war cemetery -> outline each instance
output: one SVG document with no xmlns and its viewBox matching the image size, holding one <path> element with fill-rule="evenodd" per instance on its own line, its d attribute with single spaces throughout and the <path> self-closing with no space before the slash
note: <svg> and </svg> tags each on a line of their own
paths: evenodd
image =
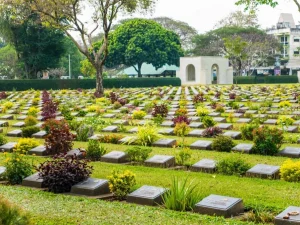
<svg viewBox="0 0 300 225">
<path fill-rule="evenodd" d="M 300 219 L 300 36 L 300 28 L 290 13 L 278 13 L 278 23 L 271 28 L 265 28 L 262 17 L 255 13 L 264 5 L 268 5 L 267 10 L 276 12 L 278 6 L 300 8 L 298 1 L 284 2 L 257 0 L 242 0 L 218 4 L 226 10 L 242 9 L 227 14 L 223 19 L 214 21 L 206 32 L 200 32 L 202 23 L 196 28 L 183 21 L 148 15 L 147 19 L 137 15 L 141 12 L 147 13 L 162 9 L 164 0 L 137 0 L 121 1 L 104 0 L 79 1 L 1 0 L 0 8 L 0 225 L 39 225 L 158 224 L 232 224 L 255 224 L 300 225 Z M 182 10 L 180 4 L 174 2 L 174 9 Z M 130 15 L 124 19 L 118 18 L 121 14 Z M 195 8 L 204 4 L 195 2 Z"/>
</svg>

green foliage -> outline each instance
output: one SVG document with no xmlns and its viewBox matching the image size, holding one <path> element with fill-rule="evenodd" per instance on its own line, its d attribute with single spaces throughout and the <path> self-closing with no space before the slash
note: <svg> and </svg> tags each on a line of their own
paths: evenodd
<svg viewBox="0 0 300 225">
<path fill-rule="evenodd" d="M 253 135 L 254 139 L 253 138 L 254 144 L 253 154 L 270 155 L 276 155 L 278 152 L 282 144 L 284 139 L 283 132 L 280 130 L 276 128 L 271 128 L 267 126 L 263 126 L 258 128 L 253 131 Z"/>
<path fill-rule="evenodd" d="M 99 144 L 101 143 L 97 140 L 89 140 L 88 145 L 88 147 L 86 153 L 86 157 L 91 160 L 94 161 L 100 161 L 101 157 L 107 152 L 107 149 L 102 145 Z"/>
<path fill-rule="evenodd" d="M 213 141 L 212 145 L 212 149 L 215 150 L 222 152 L 230 152 L 231 150 L 235 145 L 231 137 L 226 137 L 228 136 L 219 135 L 221 136 L 217 136 Z"/>
<path fill-rule="evenodd" d="M 110 190 L 114 195 L 117 199 L 121 200 L 125 198 L 130 192 L 135 184 L 136 184 L 136 180 L 135 175 L 131 171 L 127 170 L 122 173 L 115 170 L 111 173 L 113 174 L 108 177 L 109 182 L 109 186 Z"/>
<path fill-rule="evenodd" d="M 152 151 L 152 149 L 150 148 L 139 147 L 135 146 L 135 147 L 130 148 L 126 150 L 126 152 L 128 155 L 129 160 L 133 162 L 142 163 L 147 159 L 149 155 Z"/>
<path fill-rule="evenodd" d="M 239 77 L 234 77 L 234 83 L 241 84 L 255 84 L 259 83 L 272 84 L 291 83 L 297 83 L 299 82 L 297 76 L 271 76 L 263 77 L 260 79 L 259 79 L 255 76 L 246 76 L 248 77 L 241 76 L 237 76 Z"/>
<path fill-rule="evenodd" d="M 30 107 L 28 111 L 28 116 L 32 116 L 36 117 L 37 115 L 40 111 L 38 108 L 34 107 Z"/>
<path fill-rule="evenodd" d="M 31 223 L 28 215 L 24 213 L 21 209 L 7 201 L 3 196 L 0 196 L 0 224 L 3 225 L 30 225 Z"/>
<path fill-rule="evenodd" d="M 141 77 L 141 68 L 143 63 L 150 63 L 157 69 L 167 64 L 170 65 L 179 65 L 179 59 L 183 54 L 179 38 L 174 32 L 165 29 L 160 25 L 153 21 L 145 19 L 134 19 L 126 22 L 120 26 L 111 34 L 108 49 L 109 52 L 106 63 L 106 67 L 112 67 L 123 64 L 127 66 L 135 66 L 139 77 Z M 163 51 L 159 50 L 163 48 Z"/>
<path fill-rule="evenodd" d="M 99 137 L 99 142 L 101 143 L 105 143 L 118 144 L 121 139 L 125 137 L 119 134 L 106 134 L 108 135 L 103 135 Z"/>
<path fill-rule="evenodd" d="M 259 126 L 259 124 L 255 123 L 251 123 L 249 124 L 244 124 L 240 129 L 242 136 L 243 140 L 253 140 L 253 130 L 257 129 Z"/>
<path fill-rule="evenodd" d="M 22 129 L 22 137 L 29 138 L 34 134 L 40 131 L 40 128 L 35 126 L 27 126 L 23 128 Z"/>
<path fill-rule="evenodd" d="M 6 144 L 8 141 L 6 137 L 2 134 L 0 134 L 0 146 Z"/>
<path fill-rule="evenodd" d="M 207 128 L 212 127 L 216 125 L 216 123 L 213 119 L 213 118 L 209 116 L 205 116 L 201 118 L 201 122 L 202 122 L 205 128 Z"/>
<path fill-rule="evenodd" d="M 6 167 L 5 178 L 9 183 L 13 185 L 22 183 L 23 179 L 31 175 L 33 171 L 33 167 L 28 161 L 28 160 L 25 155 L 17 153 L 18 152 L 14 152 L 10 155 L 6 154 L 5 156 L 6 158 L 4 162 L 4 166 Z"/>
<path fill-rule="evenodd" d="M 191 129 L 190 128 L 185 122 L 180 122 L 182 123 L 177 123 L 174 129 L 174 134 L 179 137 L 183 137 L 187 136 Z"/>
<path fill-rule="evenodd" d="M 96 70 L 93 66 L 89 61 L 88 59 L 85 59 L 80 62 L 81 68 L 80 66 L 80 71 L 85 77 L 94 78 L 95 78 L 96 74 Z"/>
<path fill-rule="evenodd" d="M 202 117 L 204 117 L 209 115 L 209 110 L 203 107 L 198 107 L 196 111 L 197 112 L 197 116 Z"/>
<path fill-rule="evenodd" d="M 76 140 L 79 141 L 85 142 L 89 140 L 87 139 L 92 136 L 94 132 L 92 127 L 88 126 L 84 124 L 82 124 L 82 126 L 81 124 L 77 130 L 76 128 Z"/>
<path fill-rule="evenodd" d="M 242 157 L 241 155 L 234 153 L 236 154 L 231 154 L 231 155 L 219 161 L 216 166 L 217 170 L 217 172 L 226 175 L 236 175 L 240 176 L 245 174 L 247 170 L 249 170 L 251 167 Z"/>
<path fill-rule="evenodd" d="M 24 123 L 25 121 L 25 126 L 33 126 L 37 124 L 38 123 L 37 119 L 33 116 L 29 116 L 25 118 Z"/>
<path fill-rule="evenodd" d="M 179 211 L 191 211 L 194 207 L 197 202 L 199 202 L 200 198 L 200 193 L 196 190 L 197 186 L 198 185 L 188 181 L 188 178 L 186 178 L 182 181 L 179 181 L 178 178 L 173 178 L 170 189 L 167 191 L 163 197 L 164 206 L 168 209 Z"/>
<path fill-rule="evenodd" d="M 299 182 L 300 180 L 300 162 L 298 161 L 293 161 L 290 159 L 288 159 L 288 160 L 284 162 L 280 168 L 280 173 L 281 179 L 290 182 Z"/>
<path fill-rule="evenodd" d="M 38 146 L 39 144 L 39 142 L 32 138 L 22 138 L 20 139 L 19 139 L 15 148 L 15 151 L 21 154 L 25 154 L 30 150 Z"/>
<path fill-rule="evenodd" d="M 141 110 L 136 110 L 138 111 L 134 111 L 132 117 L 134 119 L 142 120 L 140 119 L 142 119 L 147 115 L 146 112 L 145 112 Z"/>
<path fill-rule="evenodd" d="M 176 157 L 176 161 L 178 165 L 186 165 L 187 161 L 192 157 L 192 151 L 188 148 L 183 148 L 177 153 Z"/>
<path fill-rule="evenodd" d="M 138 128 L 137 136 L 138 140 L 139 143 L 144 146 L 151 146 L 154 142 L 158 140 L 160 136 L 158 133 L 157 127 L 153 125 L 147 124 L 143 126 Z"/>
<path fill-rule="evenodd" d="M 46 90 L 75 89 L 81 88 L 84 89 L 91 89 L 95 88 L 95 79 L 66 79 L 60 80 L 56 79 L 49 80 L 0 80 L 0 91 L 11 91 L 14 89 L 21 91 L 27 90 L 31 88 L 37 90 Z M 130 88 L 145 87 L 149 87 L 170 86 L 168 85 L 177 86 L 181 86 L 181 80 L 178 78 L 141 78 L 131 79 L 132 78 L 125 79 L 119 79 L 104 79 L 103 82 L 104 88 Z"/>
</svg>

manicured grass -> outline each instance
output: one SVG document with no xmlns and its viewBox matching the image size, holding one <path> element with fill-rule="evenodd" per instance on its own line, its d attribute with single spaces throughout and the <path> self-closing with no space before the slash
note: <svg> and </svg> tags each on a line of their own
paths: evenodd
<svg viewBox="0 0 300 225">
<path fill-rule="evenodd" d="M 160 207 L 147 207 L 119 202 L 110 202 L 78 197 L 63 195 L 57 195 L 46 192 L 20 187 L 0 186 L 0 193 L 6 198 L 20 206 L 30 213 L 33 219 L 34 224 L 39 225 L 94 225 L 99 224 L 103 225 L 122 224 L 136 224 L 141 225 L 152 224 L 174 224 L 178 225 L 195 224 L 201 224 L 222 225 L 226 224 L 230 225 L 247 224 L 255 224 L 248 222 L 241 222 L 237 220 L 229 219 L 226 220 L 220 217 L 211 217 L 203 215 L 199 215 L 194 213 L 180 212 L 167 210 Z"/>
</svg>

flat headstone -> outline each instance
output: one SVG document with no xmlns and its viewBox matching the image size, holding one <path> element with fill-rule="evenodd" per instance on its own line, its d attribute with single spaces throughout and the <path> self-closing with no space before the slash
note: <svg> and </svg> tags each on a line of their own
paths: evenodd
<svg viewBox="0 0 300 225">
<path fill-rule="evenodd" d="M 200 141 L 197 141 L 190 145 L 191 150 L 192 149 L 203 150 L 209 150 L 211 149 L 212 141 L 198 140 Z"/>
<path fill-rule="evenodd" d="M 86 152 L 82 150 L 78 149 L 75 149 L 71 150 L 67 152 L 66 157 L 76 156 L 78 159 L 82 159 L 85 158 L 86 154 Z"/>
<path fill-rule="evenodd" d="M 233 217 L 231 216 L 236 216 L 244 212 L 244 208 L 242 199 L 238 198 L 234 198 L 225 196 L 214 195 L 210 195 L 195 205 L 194 211 L 201 214 L 205 214 L 213 216 L 223 216 L 226 218 Z"/>
<path fill-rule="evenodd" d="M 298 131 L 298 126 L 288 126 L 286 130 L 288 131 L 286 132 L 293 133 L 297 133 Z"/>
<path fill-rule="evenodd" d="M 298 147 L 285 147 L 279 154 L 283 156 L 294 158 L 299 158 L 300 156 L 300 148 Z"/>
<path fill-rule="evenodd" d="M 160 155 L 156 155 L 145 161 L 145 165 L 147 166 L 160 167 L 166 168 L 175 166 L 175 158 L 174 156 Z"/>
<path fill-rule="evenodd" d="M 300 207 L 293 206 L 289 206 L 288 208 L 281 213 L 275 217 L 275 225 L 299 225 L 300 223 Z"/>
<path fill-rule="evenodd" d="M 91 113 L 88 113 L 84 116 L 87 117 L 95 117 L 97 114 L 93 112 L 89 112 Z"/>
<path fill-rule="evenodd" d="M 203 126 L 204 128 L 203 123 L 199 122 L 193 122 L 189 124 L 189 127 L 192 128 L 203 128 Z"/>
<path fill-rule="evenodd" d="M 279 171 L 280 167 L 278 166 L 269 165 L 263 164 L 259 164 L 250 169 L 246 172 L 246 176 L 249 177 L 267 178 L 278 179 L 279 177 Z"/>
<path fill-rule="evenodd" d="M 90 140 L 99 140 L 103 135 L 96 134 L 88 138 Z"/>
<path fill-rule="evenodd" d="M 247 114 L 257 114 L 257 110 L 248 110 L 244 113 Z"/>
<path fill-rule="evenodd" d="M 167 189 L 159 187 L 149 186 L 145 185 L 133 192 L 128 195 L 127 196 L 127 202 L 132 203 L 143 205 L 147 205 L 152 206 L 159 205 L 163 203 L 163 197 L 162 199 L 163 194 L 167 191 Z"/>
<path fill-rule="evenodd" d="M 45 187 L 43 181 L 43 179 L 39 178 L 39 173 L 36 173 L 26 178 L 22 181 L 22 186 L 24 186 L 36 188 L 43 188 Z"/>
<path fill-rule="evenodd" d="M 3 176 L 4 175 L 6 171 L 6 167 L 0 166 L 0 182 L 2 180 Z"/>
<path fill-rule="evenodd" d="M 23 115 L 18 117 L 17 116 L 17 120 L 24 120 L 28 117 L 26 115 Z"/>
<path fill-rule="evenodd" d="M 47 134 L 47 132 L 45 131 L 40 131 L 38 132 L 33 134 L 32 137 L 34 138 L 43 139 Z"/>
<path fill-rule="evenodd" d="M 276 125 L 277 121 L 276 119 L 269 119 L 265 121 L 264 124 L 275 125 Z"/>
<path fill-rule="evenodd" d="M 174 123 L 175 122 L 169 121 L 164 121 L 161 125 L 161 126 L 166 127 L 171 127 L 175 126 Z"/>
<path fill-rule="evenodd" d="M 18 122 L 14 124 L 13 123 L 12 127 L 24 127 L 25 126 L 25 122 Z"/>
<path fill-rule="evenodd" d="M 201 137 L 204 131 L 204 130 L 195 129 L 195 130 L 190 131 L 187 136 L 190 137 Z"/>
<path fill-rule="evenodd" d="M 229 123 L 221 123 L 215 126 L 218 127 L 223 130 L 229 130 L 233 129 L 233 125 Z"/>
<path fill-rule="evenodd" d="M 203 159 L 201 160 L 193 165 L 192 164 L 191 170 L 196 172 L 199 171 L 203 172 L 212 173 L 215 171 L 216 167 L 216 161 L 209 159 Z"/>
<path fill-rule="evenodd" d="M 135 127 L 131 129 L 127 132 L 132 133 L 137 133 L 138 131 L 138 127 Z"/>
<path fill-rule="evenodd" d="M 102 128 L 102 132 L 113 132 L 113 133 L 118 131 L 118 126 L 109 126 L 107 127 L 103 129 Z"/>
<path fill-rule="evenodd" d="M 190 120 L 194 122 L 200 122 L 200 117 L 189 117 Z"/>
<path fill-rule="evenodd" d="M 15 146 L 16 146 L 17 142 L 9 142 L 1 146 L 0 147 L 0 151 L 9 152 L 11 152 Z"/>
<path fill-rule="evenodd" d="M 108 182 L 108 180 L 103 179 L 99 179 L 89 178 L 88 179 L 73 186 L 72 185 L 71 192 L 72 194 L 90 196 L 98 196 L 108 194 L 110 193 Z"/>
<path fill-rule="evenodd" d="M 253 144 L 239 143 L 241 144 L 239 144 L 232 148 L 233 151 L 235 151 L 248 154 L 251 152 L 253 148 Z"/>
<path fill-rule="evenodd" d="M 22 135 L 22 130 L 13 130 L 9 132 L 8 131 L 7 136 L 12 137 L 21 137 Z"/>
<path fill-rule="evenodd" d="M 174 139 L 161 139 L 157 141 L 152 144 L 152 146 L 157 147 L 172 147 L 177 144 L 177 141 Z"/>
<path fill-rule="evenodd" d="M 113 118 L 117 115 L 113 114 L 107 114 L 103 115 L 103 118 Z"/>
<path fill-rule="evenodd" d="M 222 114 L 218 112 L 213 112 L 209 114 L 209 116 L 214 117 L 218 117 Z"/>
<path fill-rule="evenodd" d="M 228 131 L 223 134 L 225 136 L 231 137 L 233 139 L 240 139 L 241 137 L 241 132 L 235 131 Z"/>
<path fill-rule="evenodd" d="M 113 124 L 118 125 L 128 125 L 129 124 L 127 120 L 117 120 L 113 122 Z"/>
<path fill-rule="evenodd" d="M 46 147 L 43 145 L 36 147 L 28 151 L 29 156 L 30 155 L 45 156 L 47 155 Z"/>
<path fill-rule="evenodd" d="M 6 121 L 0 121 L 0 127 L 8 127 L 9 125 L 10 124 Z"/>
<path fill-rule="evenodd" d="M 170 135 L 174 134 L 174 129 L 172 128 L 168 129 L 162 129 L 157 132 L 160 134 Z"/>
<path fill-rule="evenodd" d="M 133 136 L 129 136 L 125 137 L 119 140 L 118 143 L 121 144 L 129 144 L 127 145 L 131 144 L 135 144 L 137 142 L 138 138 Z"/>
<path fill-rule="evenodd" d="M 214 117 L 213 120 L 218 123 L 226 123 L 226 118 L 220 117 Z"/>
<path fill-rule="evenodd" d="M 5 115 L 1 117 L 0 118 L 0 119 L 9 120 L 13 120 L 14 116 L 12 115 Z"/>
<path fill-rule="evenodd" d="M 244 117 L 242 116 L 245 114 L 241 113 L 235 113 L 234 112 L 233 117 L 238 118 Z"/>
<path fill-rule="evenodd" d="M 241 118 L 243 119 L 239 119 L 235 122 L 238 123 L 250 123 L 251 121 L 251 119 L 247 118 Z"/>
<path fill-rule="evenodd" d="M 125 163 L 127 160 L 127 153 L 118 151 L 114 151 L 110 152 L 102 156 L 101 159 L 102 162 L 115 163 Z"/>
</svg>

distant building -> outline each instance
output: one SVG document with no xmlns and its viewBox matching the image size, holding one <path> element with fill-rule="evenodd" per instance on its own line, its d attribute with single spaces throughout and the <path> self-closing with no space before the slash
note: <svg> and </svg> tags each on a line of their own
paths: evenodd
<svg viewBox="0 0 300 225">
<path fill-rule="evenodd" d="M 284 13 L 282 13 L 278 21 L 277 25 L 269 29 L 267 29 L 267 33 L 270 34 L 277 36 L 282 46 L 281 52 L 280 53 L 281 57 L 281 61 L 285 63 L 284 67 L 290 70 L 290 74 L 294 71 L 300 70 L 300 56 L 299 52 L 300 44 L 300 25 L 296 25 L 292 14 Z"/>
<path fill-rule="evenodd" d="M 167 65 L 164 66 L 158 69 L 157 69 L 151 64 L 144 63 L 142 66 L 141 71 L 142 76 L 145 77 L 176 77 L 176 71 L 180 70 L 179 69 L 179 67 L 172 65 L 171 66 Z M 133 68 L 135 67 L 129 67 L 121 71 L 116 75 L 120 76 L 123 75 L 127 75 L 130 77 L 136 77 L 138 76 L 138 72 Z"/>
</svg>

